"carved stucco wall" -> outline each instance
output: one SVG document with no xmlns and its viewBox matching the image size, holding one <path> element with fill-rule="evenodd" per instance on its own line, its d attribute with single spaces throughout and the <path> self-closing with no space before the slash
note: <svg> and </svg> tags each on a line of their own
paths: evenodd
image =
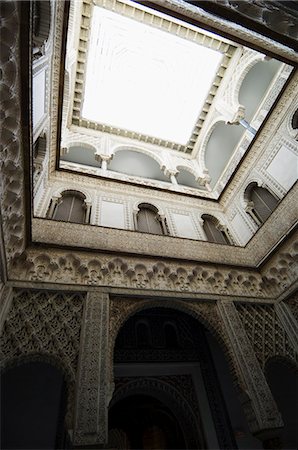
<svg viewBox="0 0 298 450">
<path fill-rule="evenodd" d="M 23 180 L 23 159 L 21 141 L 21 133 L 20 118 L 21 114 L 20 105 L 20 75 L 19 71 L 20 55 L 19 35 L 20 31 L 19 14 L 20 14 L 18 2 L 2 2 L 1 7 L 1 69 L 2 75 L 1 82 L 1 94 L 0 98 L 2 115 L 1 120 L 1 141 L 2 149 L 0 153 L 1 175 L 0 196 L 3 233 L 6 246 L 6 256 L 8 260 L 17 255 L 20 255 L 24 249 L 25 243 L 24 191 Z"/>
<path fill-rule="evenodd" d="M 80 333 L 83 309 L 84 294 L 49 291 L 40 291 L 25 289 L 16 289 L 13 293 L 11 305 L 5 320 L 0 338 L 0 345 L 1 365 L 5 368 L 27 361 L 38 360 L 47 361 L 61 369 L 66 380 L 68 392 L 67 419 L 68 425 L 71 426 L 74 404 L 75 388 L 80 342 Z"/>
<path fill-rule="evenodd" d="M 11 278 L 40 288 L 41 283 L 53 283 L 47 287 L 52 287 L 57 283 L 74 289 L 78 286 L 101 286 L 132 293 L 137 291 L 155 295 L 159 292 L 163 294 L 178 296 L 230 297 L 235 299 L 244 296 L 254 300 L 268 298 L 272 300 L 297 281 L 297 270 L 295 266 L 295 254 L 298 245 L 290 242 L 289 247 L 276 254 L 259 272 L 212 265 L 195 265 L 187 263 L 128 257 L 121 259 L 113 255 L 74 253 L 49 249 L 29 249 L 19 257 L 25 248 L 25 219 L 23 173 L 20 118 L 19 32 L 19 6 L 17 2 L 6 2 L 1 5 L 2 11 L 1 33 L 2 91 L 1 99 L 4 115 L 1 120 L 3 125 L 1 161 L 1 212 L 3 219 L 3 231 L 7 260 L 12 263 L 9 274 Z M 83 295 L 67 293 L 21 290 L 16 292 L 4 324 L 1 349 L 5 365 L 26 357 L 53 357 L 68 375 L 70 393 L 74 390 L 79 344 L 79 334 L 82 321 Z M 214 329 L 217 337 L 230 349 L 232 340 L 228 336 L 226 323 L 216 320 L 219 314 L 214 312 L 216 303 L 190 302 L 195 316 Z M 243 360 L 235 359 L 236 350 L 227 350 L 227 357 L 232 354 L 234 370 L 242 388 L 249 382 L 243 375 L 248 369 L 242 366 Z M 238 345 L 245 354 L 247 341 L 239 324 L 240 320 L 231 306 L 230 316 L 237 325 L 233 331 L 240 336 Z M 112 305 L 111 322 L 104 318 L 105 330 L 121 316 L 123 321 L 127 316 Z M 250 353 L 250 361 L 257 372 L 259 364 L 254 353 Z M 261 382 L 260 395 L 265 390 L 270 410 L 270 401 L 266 388 Z M 59 85 L 59 73 L 54 73 L 54 84 Z M 60 58 L 61 49 L 58 45 L 55 49 L 56 58 Z M 61 33 L 62 22 L 57 22 L 57 33 Z M 52 101 L 53 112 L 57 105 L 55 97 Z M 105 383 L 101 387 L 101 395 L 106 398 L 103 391 L 106 387 Z M 229 307 L 225 311 L 225 318 L 229 319 Z M 63 8 L 62 2 L 57 2 L 58 8 Z M 111 356 L 111 346 L 105 355 Z M 224 199 L 223 205 L 230 194 L 230 190 Z M 292 308 L 293 301 L 289 299 L 288 304 Z M 85 375 L 88 371 L 88 363 L 85 367 Z M 94 330 L 98 328 L 94 319 Z M 291 90 L 285 100 L 290 98 Z M 106 383 L 112 380 L 105 378 Z M 55 142 L 54 134 L 51 142 Z M 135 308 L 131 306 L 131 314 Z"/>
<path fill-rule="evenodd" d="M 252 431 L 256 432 L 261 429 L 279 426 L 280 420 L 275 403 L 268 387 L 261 367 L 257 361 L 253 348 L 243 327 L 237 311 L 231 302 L 216 302 L 168 300 L 159 301 L 151 298 L 147 300 L 123 298 L 110 299 L 109 349 L 109 360 L 112 367 L 114 345 L 118 332 L 128 318 L 139 311 L 155 307 L 164 307 L 177 309 L 190 315 L 205 325 L 217 339 L 221 346 L 229 363 L 232 376 L 239 392 L 248 392 L 249 399 L 245 406 L 248 420 Z M 113 386 L 113 375 L 111 370 L 109 384 Z"/>
<path fill-rule="evenodd" d="M 286 305 L 287 304 L 296 320 L 298 323 L 298 290 L 296 293 L 289 298 L 285 300 Z"/>
<path fill-rule="evenodd" d="M 266 361 L 274 356 L 282 356 L 288 358 L 294 362 L 298 362 L 298 355 L 288 336 L 286 331 L 280 321 L 273 305 L 238 304 L 237 305 L 237 310 L 239 314 L 247 335 L 254 348 L 254 351 L 263 370 L 265 367 Z"/>
</svg>

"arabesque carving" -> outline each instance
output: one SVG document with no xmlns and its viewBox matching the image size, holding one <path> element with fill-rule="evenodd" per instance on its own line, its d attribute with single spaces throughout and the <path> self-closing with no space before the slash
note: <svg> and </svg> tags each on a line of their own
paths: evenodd
<svg viewBox="0 0 298 450">
<path fill-rule="evenodd" d="M 263 298 L 270 297 L 272 292 L 271 288 L 267 289 L 263 280 L 259 273 L 242 269 L 218 267 L 211 265 L 203 265 L 177 262 L 157 262 L 151 259 L 117 257 L 106 255 L 97 256 L 91 255 L 56 252 L 53 256 L 50 252 L 46 254 L 33 251 L 29 254 L 25 254 L 14 262 L 12 273 L 15 278 L 31 281 L 44 281 L 58 283 L 74 283 L 82 285 L 87 285 L 117 287 L 128 287 L 132 289 L 156 290 L 174 292 L 179 292 L 188 294 L 203 293 L 213 295 Z"/>
<path fill-rule="evenodd" d="M 267 383 L 265 377 L 253 348 L 244 328 L 240 317 L 234 304 L 230 301 L 218 302 L 218 309 L 223 322 L 225 331 L 229 340 L 232 351 L 232 356 L 239 371 L 245 387 L 244 391 L 247 397 L 243 403 L 249 424 L 250 430 L 254 433 L 260 433 L 265 430 L 282 427 L 283 423 L 279 412 Z"/>
<path fill-rule="evenodd" d="M 268 359 L 274 356 L 285 356 L 294 361 L 298 361 L 298 355 L 287 334 L 286 330 L 282 325 L 276 312 L 274 305 L 239 304 L 237 304 L 236 307 L 244 328 L 254 350 L 256 356 L 263 370 Z"/>
<path fill-rule="evenodd" d="M 293 315 L 297 322 L 298 324 L 298 291 L 296 291 L 291 297 L 285 300 L 285 304 L 289 307 Z"/>
<path fill-rule="evenodd" d="M 81 335 L 81 339 L 80 360 L 78 374 L 76 408 L 74 434 L 74 445 L 86 445 L 103 444 L 107 443 L 108 437 L 107 431 L 108 411 L 108 406 L 112 393 L 112 384 L 110 384 L 108 362 L 108 341 L 109 337 L 108 333 L 109 313 L 109 296 L 100 292 L 94 291 L 88 293 L 85 305 L 83 324 Z"/>
<path fill-rule="evenodd" d="M 1 70 L 1 93 L 0 98 L 2 115 L 1 116 L 1 140 L 0 163 L 1 174 L 0 195 L 0 203 L 6 254 L 8 262 L 13 258 L 21 254 L 24 249 L 25 241 L 24 192 L 23 155 L 23 151 L 21 143 L 22 136 L 22 132 L 20 120 L 21 112 L 20 99 L 20 75 L 19 71 L 20 51 L 20 46 L 19 42 L 20 34 L 20 23 L 19 19 L 20 9 L 20 3 L 16 1 L 1 2 L 1 41 L 0 46 Z"/>
<path fill-rule="evenodd" d="M 65 374 L 68 388 L 68 405 L 67 418 L 68 426 L 72 428 L 72 419 L 75 384 L 79 350 L 79 344 L 83 307 L 83 294 L 49 291 L 36 291 L 28 289 L 24 290 L 15 290 L 13 300 L 0 337 L 0 351 L 2 366 L 6 367 L 22 357 L 35 358 L 37 354 L 41 360 L 50 356 L 55 357 L 60 364 Z"/>
</svg>

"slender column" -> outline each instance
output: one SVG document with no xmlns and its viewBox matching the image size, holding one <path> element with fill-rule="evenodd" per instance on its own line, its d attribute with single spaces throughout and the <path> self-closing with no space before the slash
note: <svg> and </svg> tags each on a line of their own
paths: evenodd
<svg viewBox="0 0 298 450">
<path fill-rule="evenodd" d="M 85 202 L 86 206 L 85 221 L 85 223 L 90 223 L 90 219 L 91 203 L 89 202 Z"/>
<path fill-rule="evenodd" d="M 57 197 L 52 197 L 52 202 L 49 210 L 48 217 L 51 218 L 52 218 L 56 207 L 58 204 L 58 202 L 59 198 Z"/>
<path fill-rule="evenodd" d="M 135 210 L 133 210 L 133 218 L 134 230 L 137 231 L 138 229 L 137 215 L 139 211 L 139 208 Z"/>
<path fill-rule="evenodd" d="M 172 173 L 171 172 L 170 177 L 172 184 L 177 185 L 178 183 L 176 177 L 174 173 Z"/>
<path fill-rule="evenodd" d="M 238 122 L 246 129 L 254 136 L 255 136 L 257 132 L 245 119 L 242 119 Z"/>
<path fill-rule="evenodd" d="M 73 440 L 73 444 L 78 447 L 92 445 L 106 446 L 108 438 L 108 405 L 112 392 L 110 385 L 108 366 L 108 338 L 109 306 L 109 295 L 98 291 L 93 291 L 88 293 L 85 305 L 83 322 L 81 333 L 81 342 L 79 366 L 77 382 L 75 423 Z"/>
<path fill-rule="evenodd" d="M 290 309 L 288 307 L 284 302 L 279 302 L 275 307 L 276 313 L 287 335 L 289 340 L 293 346 L 296 352 L 298 353 L 298 324 Z"/>
<path fill-rule="evenodd" d="M 166 224 L 166 220 L 165 215 L 160 215 L 161 222 L 163 233 L 164 235 L 168 235 L 168 230 Z"/>
<path fill-rule="evenodd" d="M 229 339 L 232 356 L 236 364 L 239 369 L 242 380 L 246 388 L 246 393 L 249 397 L 248 406 L 248 420 L 251 431 L 253 433 L 262 440 L 275 437 L 279 430 L 283 425 L 282 419 L 265 378 L 252 346 L 247 336 L 233 301 L 222 301 L 218 303 L 218 309 L 224 324 L 226 333 Z"/>
</svg>

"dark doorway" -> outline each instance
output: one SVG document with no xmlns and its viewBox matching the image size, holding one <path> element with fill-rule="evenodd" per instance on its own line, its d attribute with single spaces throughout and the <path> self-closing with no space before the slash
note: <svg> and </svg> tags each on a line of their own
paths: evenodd
<svg viewBox="0 0 298 450">
<path fill-rule="evenodd" d="M 237 448 L 235 438 L 208 342 L 205 327 L 198 321 L 183 311 L 163 307 L 143 309 L 129 318 L 119 331 L 115 344 L 114 357 L 115 391 L 111 402 L 109 428 L 115 439 L 113 448 L 151 448 L 146 446 L 154 434 L 158 447 L 154 447 L 154 440 L 150 444 L 152 448 L 166 449 L 167 448 L 207 448 L 206 432 L 208 435 L 208 440 L 221 448 Z M 140 324 L 144 327 L 143 334 L 147 336 L 151 345 L 140 345 Z M 151 423 L 144 420 L 149 410 L 152 417 Z M 160 410 L 166 411 L 167 407 L 167 421 L 165 414 L 161 416 Z M 208 401 L 208 414 L 203 408 Z M 169 440 L 171 435 L 175 436 L 175 441 Z M 159 416 L 160 421 L 152 420 Z M 135 423 L 130 428 L 129 423 Z M 152 399 L 145 398 L 146 394 Z M 163 406 L 154 399 L 162 402 Z M 175 427 L 178 427 L 175 435 Z"/>
<path fill-rule="evenodd" d="M 133 449 L 177 449 L 186 448 L 182 432 L 177 419 L 170 410 L 160 401 L 150 396 L 144 395 L 134 395 L 117 402 L 111 409 L 109 415 L 109 426 L 111 430 L 119 430 L 121 436 L 125 436 L 126 448 Z"/>
<path fill-rule="evenodd" d="M 8 369 L 2 373 L 1 380 L 1 449 L 48 449 L 63 448 L 64 434 L 64 418 L 66 406 L 66 390 L 63 375 L 58 369 L 47 363 L 41 362 L 30 362 Z"/>
<path fill-rule="evenodd" d="M 268 383 L 283 419 L 284 427 L 281 432 L 282 448 L 291 449 L 298 449 L 298 431 L 297 427 L 298 421 L 298 368 L 293 364 L 291 364 L 281 358 L 277 358 L 269 361 L 266 366 L 266 376 Z"/>
</svg>

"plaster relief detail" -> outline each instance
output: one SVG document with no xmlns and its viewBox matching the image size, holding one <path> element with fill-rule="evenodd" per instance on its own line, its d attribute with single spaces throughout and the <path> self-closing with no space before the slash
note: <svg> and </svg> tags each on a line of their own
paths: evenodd
<svg viewBox="0 0 298 450">
<path fill-rule="evenodd" d="M 88 293 L 84 308 L 83 325 L 81 335 L 81 340 L 80 359 L 78 377 L 75 420 L 74 441 L 74 445 L 82 445 L 103 444 L 107 442 L 108 414 L 108 405 L 112 393 L 108 378 L 108 342 L 109 336 L 108 332 L 109 314 L 109 296 L 100 292 L 93 291 Z"/>
<path fill-rule="evenodd" d="M 68 407 L 66 419 L 69 428 L 72 428 L 72 419 L 75 384 L 78 359 L 80 334 L 83 306 L 83 294 L 49 291 L 38 291 L 26 289 L 27 290 L 15 290 L 11 306 L 5 321 L 0 339 L 0 351 L 3 368 L 20 361 L 24 358 L 28 360 L 45 360 L 54 357 L 65 376 L 68 390 Z"/>
<path fill-rule="evenodd" d="M 256 356 L 263 370 L 268 359 L 274 356 L 284 356 L 298 362 L 298 342 L 295 346 L 295 333 L 287 331 L 280 320 L 280 316 L 284 313 L 282 306 L 266 305 L 244 304 L 237 304 L 236 307 L 244 328 L 254 350 Z M 291 342 L 293 337 L 294 342 Z"/>
<path fill-rule="evenodd" d="M 1 6 L 1 46 L 0 50 L 1 60 L 1 79 L 0 83 L 1 89 L 0 101 L 2 114 L 1 119 L 1 139 L 0 166 L 1 170 L 0 201 L 6 256 L 8 261 L 21 254 L 24 249 L 25 243 L 25 222 L 24 211 L 23 158 L 21 142 L 21 136 L 22 132 L 20 118 L 21 113 L 20 98 L 20 76 L 19 69 L 20 49 L 19 44 L 20 32 L 19 13 L 20 5 L 16 2 L 13 1 L 9 2 L 4 2 Z"/>
<path fill-rule="evenodd" d="M 50 255 L 33 251 L 15 261 L 13 272 L 15 277 L 32 281 L 46 281 L 60 284 L 67 283 L 75 283 L 81 285 L 120 287 L 135 289 L 141 288 L 148 291 L 155 291 L 182 292 L 191 294 L 202 293 L 224 296 L 231 295 L 242 297 L 266 298 L 271 296 L 272 289 L 266 289 L 264 282 L 260 274 L 256 272 L 233 268 L 215 267 L 211 265 L 173 262 L 159 262 L 144 258 L 123 257 L 123 258 L 106 255 L 96 256 L 92 255 L 56 252 Z"/>
<path fill-rule="evenodd" d="M 243 326 L 241 319 L 233 302 L 228 301 L 218 303 L 218 309 L 220 314 L 233 351 L 233 358 L 240 371 L 248 398 L 245 405 L 243 405 L 247 415 L 251 432 L 258 433 L 268 429 L 278 428 L 284 425 L 282 420 L 258 360 L 250 341 Z"/>
</svg>

